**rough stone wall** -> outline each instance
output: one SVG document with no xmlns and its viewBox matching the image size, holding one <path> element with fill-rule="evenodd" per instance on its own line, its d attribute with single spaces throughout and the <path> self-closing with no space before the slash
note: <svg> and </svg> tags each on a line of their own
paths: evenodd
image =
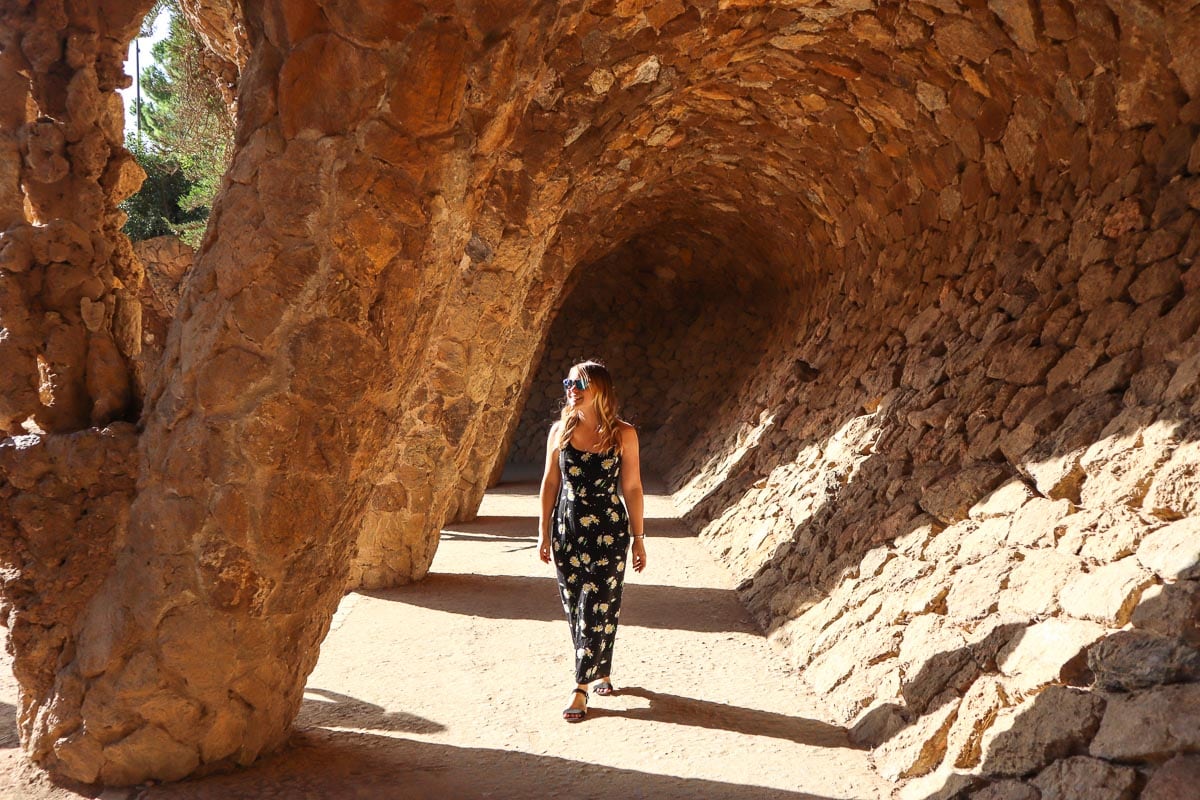
<svg viewBox="0 0 1200 800">
<path fill-rule="evenodd" d="M 125 49 L 149 3 L 68 4 L 51 2 L 7 3 L 0 10 L 0 326 L 0 436 L 0 491 L 0 557 L 4 620 L 22 694 L 18 714 L 24 743 L 69 734 L 72 718 L 58 718 L 49 708 L 64 692 L 77 704 L 79 685 L 60 682 L 62 667 L 74 657 L 78 622 L 107 577 L 128 518 L 138 461 L 136 429 L 127 420 L 136 416 L 135 377 L 141 338 L 139 291 L 142 271 L 120 229 L 125 217 L 115 206 L 138 188 L 144 175 L 122 144 L 123 108 L 116 89 L 130 83 L 123 70 Z"/>
<path fill-rule="evenodd" d="M 1076 305 L 1081 284 L 1020 295 L 1000 283 L 977 312 L 939 303 L 889 316 L 882 308 L 846 322 L 845 333 L 817 333 L 807 348 L 820 375 L 789 387 L 764 379 L 728 424 L 737 441 L 716 443 L 729 468 L 719 481 L 702 472 L 675 495 L 708 542 L 741 576 L 743 598 L 814 689 L 827 697 L 832 721 L 853 726 L 859 741 L 876 746 L 877 765 L 889 779 L 921 778 L 906 796 L 979 785 L 962 774 L 1028 779 L 1065 769 L 1056 758 L 1086 754 L 1115 763 L 1081 762 L 1091 791 L 1114 775 L 1131 791 L 1146 779 L 1137 773 L 1197 744 L 1194 732 L 1176 737 L 1134 720 L 1153 720 L 1165 698 L 1195 704 L 1197 685 L 1162 687 L 1200 679 L 1195 597 L 1200 557 L 1196 371 L 1200 364 L 1200 294 L 1181 288 L 1175 251 L 1166 292 L 1137 305 L 1131 296 L 1082 311 Z M 1127 319 L 1149 305 L 1148 324 L 1132 331 L 1111 319 Z M 958 280 L 938 280 L 943 298 L 959 294 Z M 1042 252 L 1026 259 L 1026 277 L 1045 264 Z M 881 334 L 887 338 L 862 356 L 861 342 Z M 1130 287 L 1154 274 L 1133 266 Z M 1067 228 L 1059 241 L 1043 238 L 1047 251 L 1067 245 Z M 1015 316 L 999 307 L 1007 301 L 1021 304 Z M 761 373 L 782 374 L 785 360 Z M 1014 214 L 1013 224 L 1039 224 Z"/>
<path fill-rule="evenodd" d="M 55 2 L 6 4 L 0 14 L 2 38 L 0 77 L 0 271 L 5 336 L 0 339 L 0 360 L 6 366 L 0 378 L 0 431 L 6 434 L 66 432 L 119 419 L 134 411 L 126 358 L 137 354 L 140 343 L 138 290 L 141 276 L 128 241 L 118 233 L 125 217 L 115 206 L 138 188 L 145 174 L 122 145 L 123 109 L 115 88 L 126 86 L 123 43 L 136 31 L 145 3 L 115 4 L 111 11 L 88 7 L 77 9 Z"/>
<path fill-rule="evenodd" d="M 1195 629 L 1199 487 L 1200 270 L 1194 264 L 1200 245 L 1200 154 L 1196 64 L 1178 24 L 1140 8 L 1047 5 L 1028 33 L 1043 45 L 1031 64 L 1022 58 L 1021 4 L 991 3 L 1016 58 L 999 57 L 994 44 L 938 18 L 932 37 L 965 77 L 947 84 L 916 82 L 917 99 L 949 137 L 917 179 L 928 191 L 890 217 L 878 209 L 853 228 L 882 230 L 863 251 L 871 262 L 905 269 L 800 301 L 798 329 L 781 334 L 751 385 L 674 475 L 678 499 L 709 545 L 735 569 L 747 604 L 829 704 L 832 720 L 853 726 L 886 777 L 909 782 L 902 796 L 949 796 L 960 790 L 989 797 L 1130 796 L 1177 780 L 1196 765 L 1170 756 L 1200 747 L 1192 712 L 1166 712 L 1200 700 L 1200 652 Z M 976 84 L 969 75 L 981 61 L 989 77 Z M 1197 29 L 1194 6 L 1182 28 Z"/>
<path fill-rule="evenodd" d="M 1172 778 L 1162 759 L 1196 748 L 1193 723 L 1129 726 L 1191 701 L 1194 542 L 1197 204 L 1200 68 L 1195 3 L 1090 2 L 682 2 L 383 4 L 270 0 L 202 5 L 212 17 L 242 22 L 246 36 L 219 36 L 239 68 L 237 151 L 146 395 L 139 427 L 102 424 L 134 402 L 126 373 L 141 333 L 106 298 L 95 363 L 122 369 L 91 371 L 90 348 L 45 345 L 66 320 L 69 344 L 94 333 L 96 297 L 67 298 L 32 265 L 41 239 L 90 230 L 94 266 L 125 250 L 111 206 L 137 179 L 113 138 L 119 55 L 135 28 L 107 3 L 5 7 L 5 101 L 4 258 L 1 310 L 20 378 L 0 391 L 9 432 L 31 417 L 45 434 L 7 439 L 0 450 L 4 591 L 22 688 L 21 746 L 48 769 L 79 780 L 129 784 L 249 761 L 283 741 L 342 588 L 419 579 L 429 567 L 443 521 L 472 514 L 509 441 L 554 316 L 595 266 L 633 240 L 733 256 L 698 259 L 695 275 L 731 262 L 781 303 L 749 381 L 734 382 L 668 476 L 706 538 L 743 577 L 745 599 L 863 741 L 877 742 L 880 768 L 926 793 L 976 768 L 981 791 L 1057 791 L 1072 781 L 1124 781 L 1128 793 Z M 102 119 L 109 152 L 98 173 L 72 126 Z M 1122 656 L 1144 645 L 1166 666 L 1140 678 Z M 1005 761 L 1000 719 L 1022 744 L 1033 731 L 1055 733 Z M 95 33 L 100 116 L 89 118 L 88 46 Z M 38 347 L 50 365 L 53 410 L 33 388 Z M 71 194 L 43 189 L 65 164 L 85 176 Z M 1007 775 L 1026 788 L 981 786 Z"/>
<path fill-rule="evenodd" d="M 182 280 L 194 263 L 194 250 L 176 236 L 162 236 L 133 243 L 134 254 L 142 268 L 143 278 L 139 299 L 141 306 L 141 351 L 134 361 L 138 397 L 146 396 L 146 379 L 155 373 L 160 362 L 170 325 L 175 316 L 180 297 Z"/>
<path fill-rule="evenodd" d="M 213 79 L 232 109 L 236 109 L 238 83 L 249 58 L 249 38 L 242 4 L 228 2 L 224 0 L 181 0 L 179 5 L 189 24 L 207 47 L 203 55 L 203 65 Z"/>
</svg>

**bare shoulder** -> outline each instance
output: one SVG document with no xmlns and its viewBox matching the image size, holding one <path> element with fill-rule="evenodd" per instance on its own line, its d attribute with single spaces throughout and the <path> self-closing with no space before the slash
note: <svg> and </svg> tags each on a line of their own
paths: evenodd
<svg viewBox="0 0 1200 800">
<path fill-rule="evenodd" d="M 627 446 L 631 443 L 636 443 L 638 438 L 636 428 L 634 425 L 624 420 L 619 420 L 617 426 L 618 435 L 623 446 Z"/>
<path fill-rule="evenodd" d="M 553 423 L 549 431 L 548 437 L 548 441 L 557 442 L 562 428 L 562 424 L 561 420 Z"/>
</svg>

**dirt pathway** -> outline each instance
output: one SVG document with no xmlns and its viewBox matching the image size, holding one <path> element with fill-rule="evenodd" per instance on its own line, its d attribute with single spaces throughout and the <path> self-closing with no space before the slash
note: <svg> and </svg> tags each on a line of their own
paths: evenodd
<svg viewBox="0 0 1200 800">
<path fill-rule="evenodd" d="M 536 560 L 536 485 L 529 480 L 504 483 L 486 497 L 477 522 L 447 528 L 428 580 L 399 590 L 346 596 L 325 642 L 289 747 L 247 770 L 171 785 L 105 791 L 104 800 L 267 798 L 599 798 L 884 799 L 891 791 L 868 770 L 865 753 L 848 746 L 842 729 L 820 722 L 819 701 L 801 694 L 781 657 L 759 636 L 728 586 L 729 579 L 679 523 L 666 497 L 651 495 L 647 502 L 648 568 L 641 576 L 629 572 L 614 666 L 617 695 L 593 699 L 587 721 L 572 726 L 559 717 L 573 685 L 570 642 L 550 567 Z M 0 729 L 0 797 L 52 800 L 94 796 L 53 786 L 20 760 L 10 723 Z M 6 664 L 0 690 L 0 710 L 9 718 L 16 694 Z"/>
</svg>

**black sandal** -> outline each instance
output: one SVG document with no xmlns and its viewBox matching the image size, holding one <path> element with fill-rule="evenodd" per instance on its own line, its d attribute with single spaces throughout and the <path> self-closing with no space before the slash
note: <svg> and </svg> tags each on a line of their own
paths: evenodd
<svg viewBox="0 0 1200 800">
<path fill-rule="evenodd" d="M 583 708 L 579 708 L 569 707 L 563 711 L 563 719 L 569 722 L 576 722 L 581 721 L 585 718 L 587 711 L 586 701 L 588 697 L 588 693 L 585 689 L 575 688 L 573 692 L 582 694 L 585 700 L 585 704 Z"/>
<path fill-rule="evenodd" d="M 593 691 L 599 696 L 611 696 L 615 691 L 614 685 L 608 680 L 598 682 L 593 688 Z"/>
</svg>

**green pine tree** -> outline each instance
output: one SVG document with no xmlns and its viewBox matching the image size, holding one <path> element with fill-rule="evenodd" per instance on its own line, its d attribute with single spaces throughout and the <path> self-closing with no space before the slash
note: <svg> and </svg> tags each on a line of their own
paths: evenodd
<svg viewBox="0 0 1200 800">
<path fill-rule="evenodd" d="M 233 121 L 211 73 L 204 67 L 204 46 L 179 9 L 177 0 L 159 0 L 148 16 L 142 32 L 144 36 L 159 12 L 169 13 L 168 35 L 152 47 L 153 62 L 141 71 L 142 100 L 140 105 L 141 139 L 131 143 L 130 149 L 149 176 L 141 191 L 121 205 L 130 216 L 124 230 L 134 240 L 173 232 L 195 248 L 204 234 L 210 210 L 232 151 Z"/>
</svg>

